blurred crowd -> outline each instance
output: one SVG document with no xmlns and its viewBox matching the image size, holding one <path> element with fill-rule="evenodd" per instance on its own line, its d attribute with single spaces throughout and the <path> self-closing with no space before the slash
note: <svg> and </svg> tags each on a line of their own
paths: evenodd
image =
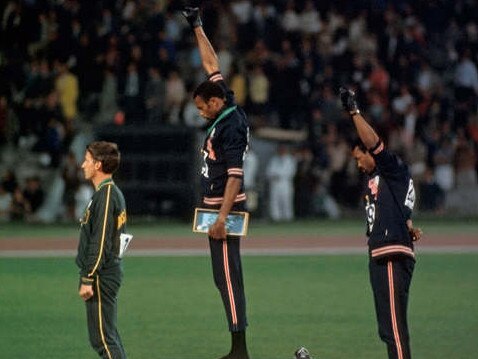
<svg viewBox="0 0 478 359">
<path fill-rule="evenodd" d="M 40 179 L 34 176 L 26 178 L 24 186 L 21 186 L 18 182 L 15 173 L 10 170 L 6 171 L 1 179 L 0 186 L 0 222 L 3 222 L 11 220 L 30 220 L 43 203 L 45 195 Z"/>
<path fill-rule="evenodd" d="M 356 206 L 359 199 L 347 194 L 358 188 L 357 175 L 350 165 L 347 144 L 353 133 L 349 118 L 341 110 L 337 96 L 339 86 L 347 85 L 356 89 L 363 112 L 389 146 L 408 161 L 420 190 L 422 210 L 441 211 L 449 190 L 477 186 L 478 122 L 478 0 L 349 0 L 345 1 L 317 0 L 231 0 L 189 1 L 192 6 L 200 3 L 205 30 L 217 51 L 222 72 L 235 93 L 237 101 L 248 112 L 253 131 L 266 127 L 307 132 L 307 140 L 292 145 L 294 166 L 292 199 L 297 216 L 307 216 L 324 210 L 330 217 L 335 217 L 339 206 Z M 49 166 L 60 168 L 66 163 L 69 145 L 81 123 L 160 123 L 177 126 L 203 126 L 189 94 L 204 76 L 192 34 L 179 12 L 182 1 L 150 0 L 9 0 L 0 4 L 0 147 L 6 143 L 49 155 Z M 301 205 L 313 196 L 319 205 Z"/>
</svg>

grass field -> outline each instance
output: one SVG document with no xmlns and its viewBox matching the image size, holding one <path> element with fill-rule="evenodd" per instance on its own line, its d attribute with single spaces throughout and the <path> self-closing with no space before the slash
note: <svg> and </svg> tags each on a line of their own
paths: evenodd
<svg viewBox="0 0 478 359">
<path fill-rule="evenodd" d="M 315 358 L 324 359 L 334 358 L 369 359 L 386 357 L 385 347 L 378 339 L 367 271 L 366 255 L 318 256 L 245 256 L 243 260 L 249 318 L 248 341 L 252 359 L 290 359 L 295 349 L 304 344 Z M 207 256 L 183 257 L 130 257 L 125 260 L 125 281 L 120 293 L 119 326 L 129 358 L 200 359 L 216 359 L 229 350 L 229 337 L 222 305 L 212 281 L 210 262 Z M 0 258 L 0 358 L 95 358 L 87 340 L 84 305 L 77 295 L 77 271 L 72 258 Z M 478 357 L 478 253 L 466 254 L 420 254 L 412 283 L 409 316 L 414 358 L 433 359 L 445 358 L 466 359 Z"/>
</svg>

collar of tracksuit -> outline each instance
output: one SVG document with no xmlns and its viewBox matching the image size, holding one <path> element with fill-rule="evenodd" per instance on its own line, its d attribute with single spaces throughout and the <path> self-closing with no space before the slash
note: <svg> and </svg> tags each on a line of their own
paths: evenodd
<svg viewBox="0 0 478 359">
<path fill-rule="evenodd" d="M 98 191 L 104 186 L 109 184 L 113 184 L 114 183 L 112 179 L 113 178 L 108 178 L 106 179 L 101 182 L 100 183 L 97 188 L 96 191 Z"/>
</svg>

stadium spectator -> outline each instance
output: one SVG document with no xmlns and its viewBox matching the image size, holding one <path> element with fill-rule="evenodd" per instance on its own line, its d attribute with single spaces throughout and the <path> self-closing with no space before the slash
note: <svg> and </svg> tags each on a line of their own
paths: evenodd
<svg viewBox="0 0 478 359">
<path fill-rule="evenodd" d="M 13 195 L 13 194 L 18 187 L 19 186 L 18 184 L 17 177 L 15 173 L 12 169 L 7 169 L 3 175 L 1 181 L 1 183 L 5 191 Z"/>
<path fill-rule="evenodd" d="M 244 106 L 246 102 L 247 94 L 248 96 L 247 89 L 247 80 L 244 74 L 242 69 L 237 62 L 233 62 L 231 69 L 230 78 L 230 89 L 234 92 L 236 101 L 240 106 Z"/>
<path fill-rule="evenodd" d="M 253 22 L 253 6 L 251 1 L 247 0 L 233 0 L 230 5 L 230 9 L 234 17 L 236 23 L 237 35 L 237 49 L 241 51 L 245 50 L 251 47 L 251 45 L 255 38 Z"/>
<path fill-rule="evenodd" d="M 78 113 L 77 103 L 79 94 L 78 79 L 75 74 L 71 73 L 66 62 L 57 61 L 55 64 L 55 69 L 58 73 L 55 82 L 55 89 L 58 95 L 63 117 L 65 118 L 66 129 L 70 132 L 73 131 L 73 122 Z"/>
<path fill-rule="evenodd" d="M 268 109 L 269 97 L 269 93 L 270 83 L 263 70 L 261 66 L 257 65 L 251 73 L 248 79 L 248 91 L 250 103 L 250 110 L 247 112 L 253 115 L 261 116 L 266 114 Z"/>
<path fill-rule="evenodd" d="M 317 180 L 314 174 L 314 157 L 312 152 L 308 146 L 302 146 L 296 151 L 297 167 L 296 173 L 294 177 L 294 213 L 297 218 L 307 218 L 313 214 L 313 210 L 311 193 L 312 193 Z"/>
<path fill-rule="evenodd" d="M 106 66 L 104 73 L 104 79 L 101 92 L 99 96 L 99 110 L 96 116 L 96 123 L 111 123 L 115 115 L 119 110 L 118 101 L 118 84 L 117 77 L 112 67 Z"/>
<path fill-rule="evenodd" d="M 409 152 L 419 140 L 426 145 L 427 166 L 434 166 L 434 159 L 445 130 L 441 128 L 443 123 L 449 123 L 447 133 L 453 140 L 463 128 L 473 138 L 478 97 L 477 65 L 478 61 L 478 31 L 472 15 L 478 12 L 477 1 L 431 2 L 424 4 L 407 0 L 385 7 L 383 1 L 373 9 L 351 0 L 339 4 L 313 1 L 264 1 L 237 0 L 229 2 L 219 1 L 202 2 L 203 11 L 208 20 L 206 31 L 219 50 L 219 60 L 240 105 L 249 105 L 263 113 L 253 121 L 252 133 L 263 125 L 309 131 L 306 119 L 313 109 L 320 108 L 324 122 L 343 122 L 335 109 L 337 98 L 335 93 L 339 83 L 350 83 L 361 89 L 365 97 L 360 100 L 383 139 L 396 141 L 396 147 Z M 5 98 L 9 115 L 5 131 L 4 106 L 0 106 L 0 137 L 22 151 L 32 151 L 45 141 L 51 116 L 54 90 L 59 98 L 60 114 L 55 113 L 56 127 L 66 132 L 59 152 L 65 154 L 76 131 L 84 131 L 83 122 L 108 123 L 124 111 L 127 121 L 132 123 L 158 117 L 157 112 L 144 106 L 152 99 L 146 88 L 148 69 L 158 67 L 165 80 L 174 68 L 187 89 L 195 86 L 202 75 L 199 54 L 178 15 L 176 2 L 142 2 L 118 0 L 97 3 L 81 1 L 10 1 L 0 4 L 0 77 L 0 98 Z M 257 96 L 254 72 L 261 67 L 269 85 L 266 107 Z M 175 108 L 169 112 L 174 123 L 189 123 L 186 101 L 175 101 Z M 477 157 L 478 146 L 475 138 L 472 150 Z M 452 155 L 451 166 L 456 169 L 456 157 Z M 166 90 L 165 97 L 171 97 L 172 90 Z"/>
<path fill-rule="evenodd" d="M 65 157 L 62 170 L 62 177 L 64 182 L 63 203 L 65 207 L 64 218 L 67 220 L 76 220 L 77 216 L 75 212 L 76 210 L 76 198 L 78 190 L 80 185 L 81 177 L 81 170 L 76 157 L 72 151 L 69 151 Z"/>
<path fill-rule="evenodd" d="M 18 119 L 11 105 L 10 105 L 6 96 L 0 96 L 0 149 L 7 143 L 11 143 L 16 136 L 18 129 Z"/>
<path fill-rule="evenodd" d="M 315 6 L 314 1 L 310 0 L 307 0 L 302 11 L 299 15 L 299 27 L 300 31 L 306 35 L 313 34 L 317 34 L 321 29 L 321 22 L 320 15 Z"/>
<path fill-rule="evenodd" d="M 455 157 L 454 161 L 455 167 L 455 176 L 456 188 L 475 188 L 478 184 L 476 166 L 477 161 L 476 154 L 473 147 L 465 136 L 462 128 L 458 133 L 455 149 Z"/>
<path fill-rule="evenodd" d="M 122 103 L 127 123 L 137 123 L 142 121 L 143 111 L 144 106 L 143 105 L 144 79 L 141 74 L 136 63 L 134 62 L 130 62 L 127 67 L 127 72 L 124 78 L 122 96 Z"/>
<path fill-rule="evenodd" d="M 145 96 L 145 104 L 147 121 L 151 123 L 160 123 L 163 119 L 163 114 L 165 109 L 166 95 L 166 84 L 160 73 L 159 69 L 155 67 L 151 67 L 149 70 L 149 75 L 148 79 L 146 83 Z"/>
<path fill-rule="evenodd" d="M 186 98 L 186 87 L 183 79 L 179 76 L 179 72 L 175 70 L 170 71 L 166 81 L 166 92 L 165 105 L 168 110 L 167 121 L 168 123 L 176 125 L 180 123 L 180 119 L 179 117 L 180 111 Z"/>
<path fill-rule="evenodd" d="M 12 195 L 12 199 L 10 211 L 11 220 L 16 221 L 22 221 L 28 219 L 32 211 L 30 203 L 26 200 L 20 188 L 16 188 Z"/>
<path fill-rule="evenodd" d="M 8 192 L 7 192 L 2 183 L 0 183 L 0 222 L 6 222 L 10 220 L 11 207 L 12 203 L 12 194 Z"/>
<path fill-rule="evenodd" d="M 225 78 L 229 79 L 229 78 L 231 71 L 232 64 L 234 60 L 234 57 L 230 50 L 228 45 L 224 39 L 220 39 L 219 41 L 219 45 L 217 54 L 220 67 L 222 69 L 222 73 Z"/>
<path fill-rule="evenodd" d="M 29 210 L 30 210 L 30 214 L 34 215 L 41 206 L 43 204 L 45 195 L 40 178 L 36 176 L 33 176 L 26 179 L 25 186 L 22 193 L 25 200 L 28 204 Z"/>
<path fill-rule="evenodd" d="M 295 6 L 295 2 L 292 0 L 287 0 L 285 10 L 283 13 L 281 21 L 281 25 L 284 30 L 289 34 L 294 34 L 299 32 L 300 26 L 300 19 L 299 15 L 296 10 Z"/>
<path fill-rule="evenodd" d="M 297 168 L 297 162 L 295 157 L 290 152 L 289 148 L 284 144 L 280 144 L 275 155 L 270 160 L 266 169 L 266 175 L 269 182 L 269 212 L 270 218 L 274 221 L 290 221 L 294 219 L 294 189 L 293 182 Z"/>
<path fill-rule="evenodd" d="M 420 210 L 425 211 L 442 212 L 444 208 L 445 197 L 445 193 L 436 181 L 435 179 L 433 170 L 430 168 L 426 168 L 424 174 L 422 178 L 418 183 L 418 190 L 419 198 L 418 202 Z"/>
<path fill-rule="evenodd" d="M 244 159 L 243 167 L 244 173 L 244 187 L 246 195 L 246 200 L 248 211 L 254 212 L 259 208 L 258 187 L 257 181 L 259 166 L 259 159 L 257 155 L 250 147 Z"/>
<path fill-rule="evenodd" d="M 453 164 L 453 160 L 455 153 L 452 141 L 449 136 L 445 135 L 440 139 L 439 146 L 435 154 L 434 159 L 435 171 L 434 175 L 436 179 L 438 184 L 443 191 L 448 191 L 454 188 L 455 182 L 455 174 Z"/>
<path fill-rule="evenodd" d="M 185 126 L 190 127 L 196 128 L 200 128 L 204 127 L 204 119 L 200 116 L 198 112 L 192 95 L 193 95 L 194 88 L 190 88 L 186 96 L 186 99 L 183 105 L 182 110 L 181 116 L 184 122 Z"/>
<path fill-rule="evenodd" d="M 474 104 L 478 95 L 478 72 L 476 64 L 471 59 L 472 54 L 470 48 L 462 48 L 458 50 L 459 52 L 460 58 L 455 70 L 454 85 L 455 83 L 455 98 L 460 103 L 465 103 L 470 106 Z"/>
</svg>

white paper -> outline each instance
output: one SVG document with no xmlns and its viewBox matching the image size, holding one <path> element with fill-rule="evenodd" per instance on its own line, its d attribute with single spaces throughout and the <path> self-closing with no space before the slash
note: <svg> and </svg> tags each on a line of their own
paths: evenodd
<svg viewBox="0 0 478 359">
<path fill-rule="evenodd" d="M 133 239 L 133 235 L 125 233 L 121 233 L 120 236 L 120 241 L 119 258 L 122 258 L 127 249 L 129 244 L 132 240 Z"/>
</svg>

